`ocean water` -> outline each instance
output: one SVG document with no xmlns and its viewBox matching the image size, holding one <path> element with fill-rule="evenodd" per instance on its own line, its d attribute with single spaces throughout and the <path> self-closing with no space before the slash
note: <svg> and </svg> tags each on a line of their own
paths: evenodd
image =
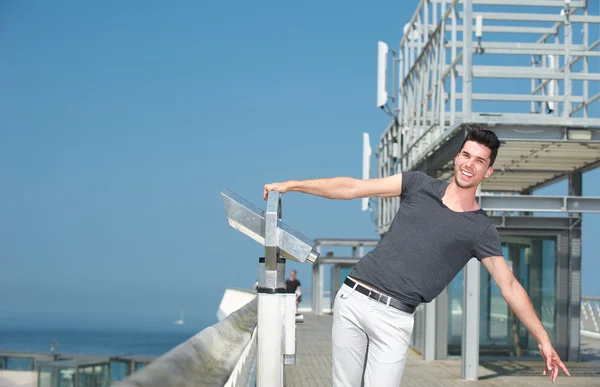
<svg viewBox="0 0 600 387">
<path fill-rule="evenodd" d="M 185 326 L 158 331 L 127 329 L 120 330 L 114 329 L 109 330 L 95 329 L 60 329 L 0 328 L 0 351 L 46 353 L 50 353 L 50 347 L 53 340 L 58 343 L 56 353 L 76 355 L 120 356 L 159 357 L 196 334 L 201 330 L 193 330 Z"/>
</svg>

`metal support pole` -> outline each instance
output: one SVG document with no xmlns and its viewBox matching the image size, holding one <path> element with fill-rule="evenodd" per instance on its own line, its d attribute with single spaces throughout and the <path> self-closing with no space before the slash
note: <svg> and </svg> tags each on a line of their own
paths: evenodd
<svg viewBox="0 0 600 387">
<path fill-rule="evenodd" d="M 323 266 L 319 261 L 313 266 L 312 275 L 312 312 L 316 315 L 322 315 L 322 300 L 323 290 L 321 287 L 321 274 L 323 271 Z M 317 252 L 320 254 L 321 250 L 321 246 L 319 244 L 316 248 Z"/>
<path fill-rule="evenodd" d="M 293 229 L 281 221 L 281 193 L 274 191 L 268 193 L 267 208 L 265 213 L 231 191 L 225 190 L 222 194 L 229 225 L 265 246 L 265 257 L 260 259 L 257 304 L 257 341 L 256 382 L 259 387 L 284 387 L 284 364 L 295 364 L 296 322 L 303 322 L 303 316 L 296 314 L 295 294 L 286 294 L 284 283 L 286 258 L 302 263 L 307 261 L 315 264 L 320 254 L 315 249 L 316 243 Z"/>
<path fill-rule="evenodd" d="M 583 111 L 583 117 L 588 119 L 588 109 L 589 87 L 589 81 L 584 79 L 583 84 L 583 102 L 584 106 Z M 589 23 L 585 22 L 583 26 L 583 44 L 586 51 L 590 50 L 589 45 Z M 583 59 L 583 67 L 582 71 L 584 74 L 588 74 L 589 66 L 589 59 L 587 55 Z M 584 10 L 584 15 L 588 17 L 588 9 L 587 4 Z"/>
<path fill-rule="evenodd" d="M 449 303 L 448 286 L 436 297 L 436 338 L 436 344 L 435 359 L 440 360 L 447 359 L 448 355 L 448 334 L 449 320 L 448 316 L 449 308 Z"/>
<path fill-rule="evenodd" d="M 425 304 L 425 326 L 423 359 L 427 361 L 431 361 L 436 359 L 436 320 L 437 300 L 435 299 L 428 303 Z"/>
<path fill-rule="evenodd" d="M 284 370 L 283 353 L 285 336 L 283 327 L 285 306 L 285 260 L 279 257 L 277 223 L 281 216 L 281 196 L 279 192 L 270 192 L 267 203 L 267 210 L 265 216 L 265 259 L 261 258 L 260 262 L 258 296 L 258 326 L 257 336 L 258 340 L 257 361 L 257 385 L 263 387 L 284 387 Z"/>
<path fill-rule="evenodd" d="M 325 304 L 324 300 L 325 288 L 325 269 L 324 265 L 320 265 L 318 266 L 319 272 L 319 283 L 318 281 L 319 287 L 319 303 L 320 307 L 318 312 L 317 315 L 323 315 L 323 305 Z"/>
<path fill-rule="evenodd" d="M 461 354 L 462 367 L 461 378 L 468 380 L 478 380 L 479 355 L 479 329 L 480 315 L 479 311 L 480 307 L 480 263 L 475 259 L 471 259 L 465 267 L 464 280 L 463 319 L 462 356 Z"/>
<path fill-rule="evenodd" d="M 551 67 L 553 71 L 560 72 L 560 65 L 559 56 L 555 56 Z M 549 85 L 553 85 L 555 92 L 556 90 L 556 95 L 560 95 L 558 79 L 555 79 L 550 81 Z M 555 107 L 553 112 L 555 117 L 559 117 L 560 113 L 558 103 L 554 103 L 549 105 Z M 557 28 L 554 40 L 555 44 L 560 44 L 560 39 L 559 34 Z M 562 92 L 566 95 L 565 91 Z M 564 84 L 563 87 L 564 89 Z"/>
<path fill-rule="evenodd" d="M 568 313 L 569 319 L 569 335 L 568 356 L 567 360 L 572 361 L 580 361 L 580 346 L 581 300 L 581 276 L 582 254 L 582 213 L 574 213 L 570 220 L 571 225 L 569 232 L 569 271 L 570 275 L 569 282 L 569 309 Z M 582 172 L 570 173 L 568 182 L 569 190 L 569 194 L 578 196 L 582 195 Z"/>
<path fill-rule="evenodd" d="M 318 288 L 319 280 L 318 281 L 319 275 L 319 269 L 320 263 L 318 263 L 312 266 L 312 293 L 311 308 L 313 313 L 316 314 L 318 310 L 320 310 L 319 292 Z"/>
<path fill-rule="evenodd" d="M 569 298 L 571 289 L 570 286 L 571 275 L 570 268 L 570 251 L 571 247 L 569 230 L 560 233 L 557 239 L 556 252 L 556 301 L 555 334 L 555 341 L 554 346 L 559 356 L 565 361 L 571 360 L 569 357 L 569 313 L 571 306 Z"/>
<path fill-rule="evenodd" d="M 451 23 L 452 27 L 451 32 L 451 59 L 450 63 L 454 65 L 457 55 L 457 49 L 456 45 L 457 39 L 457 13 L 456 6 L 451 5 L 452 8 L 451 13 Z M 450 87 L 450 127 L 455 123 L 456 115 L 456 96 L 457 92 L 456 87 L 456 77 L 454 69 L 451 69 L 450 74 L 451 74 Z"/>
<path fill-rule="evenodd" d="M 571 96 L 572 92 L 571 69 L 571 56 L 572 32 L 572 25 L 570 21 L 570 7 L 568 3 L 565 3 L 564 14 L 565 18 L 564 31 L 565 54 L 564 59 L 564 94 L 563 117 L 571 117 Z"/>
<path fill-rule="evenodd" d="M 540 319 L 544 320 L 543 311 L 543 296 L 542 292 L 543 280 L 543 241 L 538 239 L 533 239 L 531 242 L 531 247 L 525 248 L 525 258 L 529 268 L 528 276 L 529 280 L 528 288 L 527 290 L 535 310 L 537 312 Z M 530 350 L 537 351 L 537 343 L 534 337 L 529 332 L 526 344 L 529 351 Z"/>
<path fill-rule="evenodd" d="M 472 14 L 472 0 L 464 0 L 463 5 L 464 16 L 463 21 L 463 65 L 464 69 L 463 82 L 463 91 L 462 89 L 463 97 L 462 105 L 463 115 L 463 121 L 469 121 L 472 111 L 472 25 L 473 21 Z"/>
</svg>

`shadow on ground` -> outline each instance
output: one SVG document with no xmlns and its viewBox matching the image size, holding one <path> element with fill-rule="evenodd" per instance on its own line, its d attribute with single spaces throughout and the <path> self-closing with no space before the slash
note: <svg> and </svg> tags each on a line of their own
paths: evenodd
<svg viewBox="0 0 600 387">
<path fill-rule="evenodd" d="M 590 340 L 582 340 L 581 345 L 581 360 L 586 362 L 590 361 L 591 362 L 600 362 L 600 352 L 598 343 Z"/>
<path fill-rule="evenodd" d="M 497 360 L 492 360 L 488 361 L 481 361 L 479 365 L 492 372 L 479 378 L 481 380 L 492 379 L 505 376 L 532 376 L 539 377 L 543 372 L 543 363 L 539 361 Z M 570 373 L 574 377 L 580 376 L 591 377 L 600 377 L 600 362 L 596 357 L 596 360 L 592 360 L 577 362 L 568 362 L 565 364 Z"/>
</svg>

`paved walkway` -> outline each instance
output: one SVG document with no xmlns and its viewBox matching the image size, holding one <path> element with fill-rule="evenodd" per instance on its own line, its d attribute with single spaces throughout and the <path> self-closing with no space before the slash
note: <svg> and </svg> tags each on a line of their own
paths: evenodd
<svg viewBox="0 0 600 387">
<path fill-rule="evenodd" d="M 541 361 L 482 361 L 479 370 L 480 380 L 471 382 L 460 380 L 461 366 L 460 360 L 444 360 L 427 362 L 414 352 L 409 356 L 403 380 L 402 387 L 447 387 L 471 385 L 491 387 L 502 386 L 518 387 L 537 386 L 552 386 L 547 378 L 541 375 L 543 365 Z M 305 322 L 297 327 L 297 365 L 286 366 L 285 372 L 287 387 L 328 387 L 332 386 L 331 375 L 331 315 L 318 316 L 311 314 L 305 314 Z M 582 353 L 587 361 L 567 364 L 572 376 L 568 377 L 561 375 L 555 385 L 575 387 L 582 386 L 600 386 L 600 341 L 582 338 Z"/>
</svg>

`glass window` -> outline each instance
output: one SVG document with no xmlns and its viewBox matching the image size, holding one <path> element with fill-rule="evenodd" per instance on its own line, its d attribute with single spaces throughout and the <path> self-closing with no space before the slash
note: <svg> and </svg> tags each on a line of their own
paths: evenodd
<svg viewBox="0 0 600 387">
<path fill-rule="evenodd" d="M 482 318 L 481 325 L 487 328 L 487 334 L 481 337 L 481 343 L 487 346 L 506 346 L 507 342 L 507 338 L 509 314 L 509 308 L 501 293 L 500 289 L 490 275 L 486 268 L 482 264 L 481 280 L 483 289 L 485 283 L 485 293 L 482 288 L 481 303 L 487 306 L 485 310 L 482 306 Z M 502 247 L 503 256 L 508 258 L 508 246 L 504 243 Z"/>
<path fill-rule="evenodd" d="M 53 369 L 55 369 L 51 366 L 41 366 L 39 367 L 38 376 L 38 387 L 52 387 L 52 381 Z"/>
<path fill-rule="evenodd" d="M 93 367 L 87 366 L 89 367 L 80 367 L 78 370 L 78 387 L 96 387 L 95 384 L 94 371 Z"/>
<path fill-rule="evenodd" d="M 16 357 L 6 357 L 5 359 L 6 361 L 5 368 L 9 370 L 34 370 L 34 358 Z"/>
<path fill-rule="evenodd" d="M 527 292 L 538 315 L 553 341 L 555 337 L 556 293 L 555 273 L 556 269 L 556 241 L 554 237 L 526 237 L 502 236 L 502 252 L 515 276 Z M 481 264 L 480 287 L 480 356 L 538 356 L 537 343 L 512 311 L 502 296 L 500 290 L 491 277 L 488 271 Z M 461 356 L 463 317 L 463 271 L 448 285 L 448 355 L 453 356 Z"/>
<path fill-rule="evenodd" d="M 121 361 L 114 361 L 114 360 L 110 362 L 110 371 L 111 381 L 118 381 L 126 379 L 129 374 L 129 362 Z"/>
<path fill-rule="evenodd" d="M 70 368 L 60 368 L 59 372 L 58 387 L 74 387 L 75 385 L 75 370 L 76 369 L 68 367 Z"/>
<path fill-rule="evenodd" d="M 101 387 L 109 387 L 110 385 L 109 369 L 108 364 L 103 364 L 105 365 L 99 365 L 95 367 L 94 372 L 96 376 L 96 386 Z"/>
</svg>

